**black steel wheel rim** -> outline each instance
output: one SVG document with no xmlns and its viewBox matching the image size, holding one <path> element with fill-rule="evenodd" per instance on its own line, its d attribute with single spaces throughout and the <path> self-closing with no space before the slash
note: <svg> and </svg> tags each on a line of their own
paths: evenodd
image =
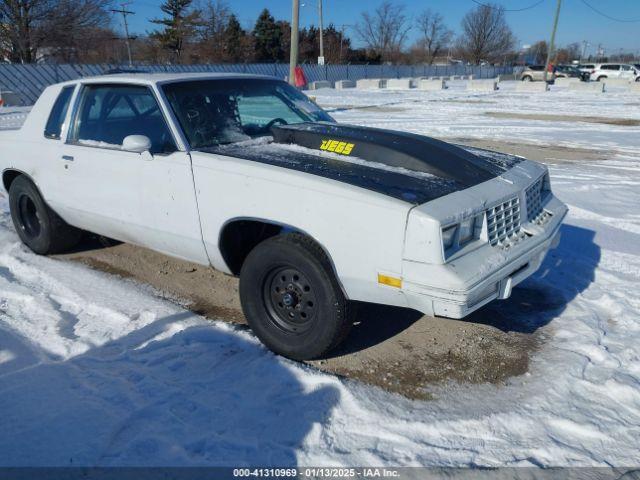
<svg viewBox="0 0 640 480">
<path fill-rule="evenodd" d="M 273 268 L 265 277 L 263 284 L 263 302 L 270 320 L 278 328 L 288 333 L 300 334 L 305 332 L 311 328 L 316 316 L 317 305 L 315 288 L 305 275 L 296 268 L 288 266 Z"/>
<path fill-rule="evenodd" d="M 36 238 L 40 235 L 42 228 L 41 222 L 38 211 L 34 201 L 29 195 L 23 194 L 18 198 L 18 217 L 21 228 L 27 237 L 31 239 Z"/>
</svg>

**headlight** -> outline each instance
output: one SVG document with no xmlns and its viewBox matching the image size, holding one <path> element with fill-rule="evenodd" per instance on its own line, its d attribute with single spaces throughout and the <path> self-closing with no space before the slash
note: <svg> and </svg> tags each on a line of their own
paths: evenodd
<svg viewBox="0 0 640 480">
<path fill-rule="evenodd" d="M 443 245 L 446 250 L 452 247 L 454 242 L 455 236 L 458 226 L 457 224 L 442 229 L 442 239 Z"/>
<path fill-rule="evenodd" d="M 475 223 L 476 217 L 472 217 L 464 220 L 459 224 L 459 238 L 458 242 L 460 246 L 465 244 L 474 238 L 475 228 Z"/>
<path fill-rule="evenodd" d="M 472 216 L 461 221 L 461 222 L 442 228 L 441 233 L 445 257 L 448 257 L 470 242 L 479 238 L 479 235 L 482 224 L 482 217 L 476 216 Z"/>
</svg>

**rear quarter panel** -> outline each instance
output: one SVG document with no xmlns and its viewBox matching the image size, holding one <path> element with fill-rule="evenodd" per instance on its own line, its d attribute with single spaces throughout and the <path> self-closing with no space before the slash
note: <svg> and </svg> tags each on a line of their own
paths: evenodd
<svg viewBox="0 0 640 480">
<path fill-rule="evenodd" d="M 29 112 L 23 125 L 19 129 L 0 131 L 0 170 L 4 172 L 9 169 L 17 170 L 28 175 L 40 190 L 46 200 L 45 188 L 41 185 L 45 182 L 50 178 L 47 174 L 51 167 L 51 163 L 45 160 L 50 158 L 52 153 L 57 147 L 60 141 L 45 139 L 44 134 L 44 129 L 53 103 L 64 85 L 58 84 L 46 88 Z"/>
</svg>

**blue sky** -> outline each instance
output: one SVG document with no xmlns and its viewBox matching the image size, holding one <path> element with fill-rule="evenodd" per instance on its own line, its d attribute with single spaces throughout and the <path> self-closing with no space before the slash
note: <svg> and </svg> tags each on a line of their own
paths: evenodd
<svg viewBox="0 0 640 480">
<path fill-rule="evenodd" d="M 593 11 L 580 0 L 563 0 L 563 4 L 557 39 L 560 45 L 587 40 L 592 46 L 588 47 L 588 52 L 595 52 L 598 44 L 602 44 L 608 53 L 616 53 L 621 49 L 640 52 L 640 1 L 636 0 L 587 0 L 591 5 L 608 14 L 618 18 L 639 20 L 635 23 L 621 23 L 604 18 Z M 539 6 L 523 12 L 507 12 L 508 22 L 519 40 L 520 46 L 549 38 L 556 0 L 545 0 Z M 465 13 L 476 5 L 472 0 L 394 0 L 398 3 L 405 5 L 408 16 L 414 17 L 427 7 L 442 14 L 449 27 L 458 33 L 460 22 Z M 237 15 L 245 28 L 251 28 L 260 11 L 266 6 L 276 18 L 291 20 L 291 0 L 228 0 L 228 4 Z M 361 12 L 374 9 L 382 0 L 324 0 L 325 25 L 331 22 L 337 25 L 351 25 L 359 20 Z M 161 14 L 159 7 L 161 0 L 133 0 L 127 8 L 137 13 L 129 18 L 132 32 L 141 33 L 152 30 L 154 26 L 148 20 Z M 301 25 L 317 24 L 316 0 L 300 0 L 306 5 L 301 8 Z M 501 4 L 508 9 L 518 9 L 534 4 L 537 0 L 502 0 Z M 121 27 L 121 17 L 117 16 L 113 19 L 116 26 Z M 414 40 L 417 33 L 414 28 L 409 39 Z M 357 34 L 347 27 L 351 37 L 355 38 Z M 195 0 L 195 3 L 208 0 Z"/>
</svg>

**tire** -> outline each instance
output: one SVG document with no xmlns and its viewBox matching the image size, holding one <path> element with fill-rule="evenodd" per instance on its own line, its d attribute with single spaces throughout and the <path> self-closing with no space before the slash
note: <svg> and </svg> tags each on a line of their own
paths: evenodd
<svg viewBox="0 0 640 480">
<path fill-rule="evenodd" d="M 603 80 L 609 78 L 606 76 L 601 76 L 597 78 L 597 81 L 600 82 Z"/>
<path fill-rule="evenodd" d="M 308 360 L 324 356 L 346 338 L 352 325 L 352 310 L 337 281 L 327 255 L 312 239 L 297 233 L 290 233 L 269 238 L 256 246 L 250 253 L 243 264 L 240 275 L 240 297 L 243 310 L 249 324 L 258 338 L 273 352 L 295 360 Z"/>
<path fill-rule="evenodd" d="M 533 78 L 531 76 L 527 75 L 523 77 L 522 76 L 522 81 L 525 82 L 529 82 L 533 81 Z"/>
<path fill-rule="evenodd" d="M 65 223 L 44 201 L 35 185 L 27 177 L 20 175 L 12 182 L 9 191 L 9 197 L 10 211 L 14 226 L 22 242 L 35 253 L 44 255 L 64 252 L 77 244 L 82 235 L 82 231 Z"/>
</svg>

